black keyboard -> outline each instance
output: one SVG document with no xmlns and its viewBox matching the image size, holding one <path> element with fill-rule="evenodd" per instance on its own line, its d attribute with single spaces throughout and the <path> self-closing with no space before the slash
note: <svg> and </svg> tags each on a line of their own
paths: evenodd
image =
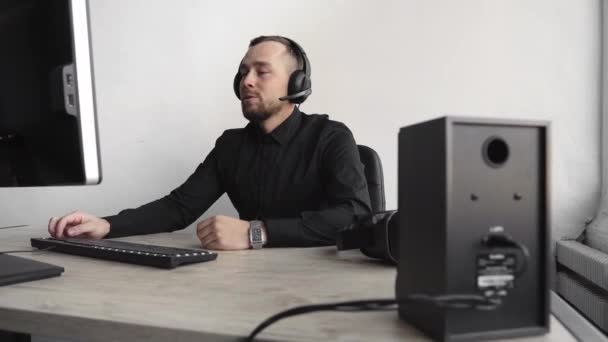
<svg viewBox="0 0 608 342">
<path fill-rule="evenodd" d="M 52 247 L 52 251 L 123 262 L 165 268 L 174 268 L 180 265 L 214 260 L 218 257 L 216 253 L 201 249 L 187 249 L 135 243 L 109 240 L 67 239 L 43 238 L 31 238 L 31 246 L 37 248 L 42 249 Z"/>
</svg>

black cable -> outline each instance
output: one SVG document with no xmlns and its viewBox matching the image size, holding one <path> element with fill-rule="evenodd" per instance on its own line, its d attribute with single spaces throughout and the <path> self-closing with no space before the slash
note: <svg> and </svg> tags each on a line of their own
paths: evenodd
<svg viewBox="0 0 608 342">
<path fill-rule="evenodd" d="M 0 254 L 4 254 L 21 253 L 36 252 L 47 251 L 51 249 L 55 248 L 55 246 L 51 246 L 46 248 L 41 249 L 23 250 L 18 250 L 0 251 Z"/>
<path fill-rule="evenodd" d="M 283 311 L 270 317 L 257 326 L 244 341 L 251 341 L 263 330 L 272 324 L 284 318 L 313 312 L 322 311 L 355 312 L 366 311 L 395 310 L 400 305 L 415 302 L 423 302 L 450 309 L 464 309 L 491 310 L 495 309 L 502 304 L 500 300 L 496 299 L 490 299 L 480 295 L 443 295 L 433 296 L 421 294 L 413 294 L 402 300 L 392 299 L 380 299 L 351 301 L 323 304 L 308 305 L 296 307 Z"/>
<path fill-rule="evenodd" d="M 0 229 L 10 229 L 23 227 L 27 227 L 29 225 L 13 225 L 15 226 L 10 226 L 0 227 Z"/>
</svg>

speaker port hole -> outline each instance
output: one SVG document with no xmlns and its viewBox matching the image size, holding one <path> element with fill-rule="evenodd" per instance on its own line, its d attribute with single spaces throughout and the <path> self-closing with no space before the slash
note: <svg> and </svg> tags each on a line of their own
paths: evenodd
<svg viewBox="0 0 608 342">
<path fill-rule="evenodd" d="M 509 154 L 509 148 L 506 142 L 502 138 L 498 137 L 489 137 L 485 142 L 482 149 L 482 152 L 484 160 L 488 165 L 494 168 L 501 167 L 508 160 Z"/>
</svg>

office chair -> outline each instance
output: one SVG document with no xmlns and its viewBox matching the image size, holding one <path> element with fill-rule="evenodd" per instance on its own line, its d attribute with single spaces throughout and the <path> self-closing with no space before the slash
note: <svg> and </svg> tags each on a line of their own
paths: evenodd
<svg viewBox="0 0 608 342">
<path fill-rule="evenodd" d="M 367 146 L 361 145 L 357 145 L 361 161 L 365 167 L 365 176 L 367 181 L 370 198 L 372 212 L 376 213 L 385 210 L 385 200 L 384 181 L 382 165 L 379 156 L 375 150 Z"/>
<path fill-rule="evenodd" d="M 336 243 L 338 250 L 345 250 L 358 248 L 367 256 L 380 259 L 396 264 L 396 251 L 393 242 L 397 240 L 396 233 L 397 233 L 396 220 L 390 220 L 397 212 L 396 210 L 386 211 L 383 170 L 379 156 L 374 150 L 366 146 L 358 145 L 359 152 L 361 161 L 364 165 L 365 176 L 368 184 L 372 214 L 359 218 L 359 221 L 342 230 L 338 233 Z"/>
</svg>

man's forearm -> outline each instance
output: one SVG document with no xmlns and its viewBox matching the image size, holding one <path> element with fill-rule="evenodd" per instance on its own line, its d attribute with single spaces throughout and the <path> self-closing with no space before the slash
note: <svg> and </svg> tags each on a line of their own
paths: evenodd
<svg viewBox="0 0 608 342">
<path fill-rule="evenodd" d="M 344 205 L 317 211 L 311 211 L 303 212 L 298 218 L 288 218 L 266 219 L 265 222 L 268 242 L 265 246 L 274 247 L 307 247 L 331 245 L 335 244 L 338 231 L 346 227 L 354 222 L 357 215 L 367 213 L 370 211 L 363 206 L 358 206 Z"/>
<path fill-rule="evenodd" d="M 181 209 L 167 197 L 165 197 L 134 209 L 127 209 L 122 211 L 117 215 L 109 216 L 104 218 L 110 223 L 110 232 L 105 238 L 109 238 L 134 235 L 159 233 L 173 231 L 184 228 L 192 222 L 191 218 L 185 210 Z"/>
<path fill-rule="evenodd" d="M 207 157 L 204 162 L 200 164 L 192 175 L 180 186 L 174 190 L 168 195 L 162 198 L 144 205 L 136 209 L 129 209 L 121 211 L 118 215 L 106 217 L 110 224 L 110 234 L 106 237 L 115 237 L 131 235 L 147 234 L 172 231 L 185 228 L 203 213 L 224 193 L 216 166 L 215 149 Z"/>
</svg>

